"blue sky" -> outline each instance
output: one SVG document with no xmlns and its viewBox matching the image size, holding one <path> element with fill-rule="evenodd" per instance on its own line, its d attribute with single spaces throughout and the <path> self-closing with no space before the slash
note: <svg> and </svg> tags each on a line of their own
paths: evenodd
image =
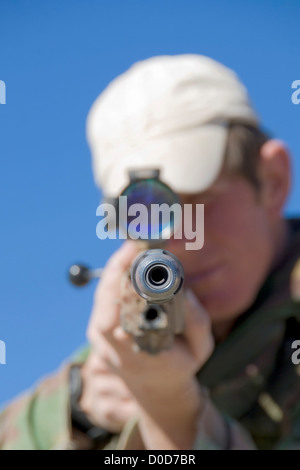
<svg viewBox="0 0 300 470">
<path fill-rule="evenodd" d="M 84 341 L 95 284 L 78 291 L 68 284 L 66 273 L 68 266 L 75 261 L 84 261 L 91 266 L 102 266 L 119 243 L 111 240 L 99 241 L 96 236 L 96 209 L 100 195 L 93 182 L 89 152 L 85 137 L 85 119 L 92 102 L 109 82 L 136 61 L 160 54 L 198 53 L 210 56 L 235 70 L 244 82 L 264 125 L 276 136 L 287 142 L 293 155 L 294 182 L 300 182 L 299 152 L 300 105 L 291 104 L 292 82 L 299 79 L 300 1 L 236 0 L 144 0 L 50 0 L 0 0 L 0 79 L 6 82 L 6 105 L 0 105 L 0 152 L 2 169 L 0 173 L 1 213 L 0 249 L 1 253 L 0 340 L 5 341 L 7 349 L 7 365 L 0 365 L 0 405 L 33 384 L 41 377 L 54 369 Z M 299 214 L 299 185 L 295 184 L 286 209 L 287 214 Z"/>
</svg>

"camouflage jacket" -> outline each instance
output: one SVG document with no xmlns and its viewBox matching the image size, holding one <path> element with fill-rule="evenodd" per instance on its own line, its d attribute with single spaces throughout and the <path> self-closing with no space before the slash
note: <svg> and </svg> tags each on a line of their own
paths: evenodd
<svg viewBox="0 0 300 470">
<path fill-rule="evenodd" d="M 258 449 L 300 449 L 300 365 L 293 364 L 292 359 L 293 350 L 291 346 L 294 340 L 300 340 L 300 220 L 289 220 L 292 236 L 285 256 L 267 278 L 251 308 L 241 316 L 226 340 L 216 346 L 214 353 L 197 375 L 201 384 L 206 386 L 217 409 L 227 418 L 230 426 L 239 426 L 250 434 Z M 78 436 L 71 426 L 68 377 L 70 365 L 83 363 L 88 354 L 88 347 L 70 361 L 57 373 L 45 379 L 33 390 L 25 394 L 5 408 L 0 415 L 0 449 L 76 449 L 85 447 L 84 436 Z M 137 423 L 129 422 L 121 433 L 112 437 L 102 448 L 109 449 L 136 449 L 140 439 Z M 194 449 L 218 449 L 216 443 L 199 433 L 194 444 Z"/>
</svg>

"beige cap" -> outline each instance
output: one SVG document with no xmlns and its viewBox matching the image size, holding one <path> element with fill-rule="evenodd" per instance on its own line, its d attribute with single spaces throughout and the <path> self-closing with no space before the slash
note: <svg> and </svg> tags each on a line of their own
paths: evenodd
<svg viewBox="0 0 300 470">
<path fill-rule="evenodd" d="M 190 55 L 160 56 L 151 58 L 134 64 L 130 69 L 112 81 L 97 99 L 92 107 L 87 120 L 87 136 L 92 152 L 94 176 L 96 182 L 107 196 L 118 196 L 129 182 L 128 170 L 151 168 L 160 168 L 161 179 L 175 191 L 182 193 L 196 193 L 207 189 L 217 177 L 222 167 L 226 143 L 228 122 L 233 120 L 258 125 L 258 119 L 249 102 L 247 91 L 234 72 L 221 64 L 205 56 L 188 54 Z"/>
</svg>

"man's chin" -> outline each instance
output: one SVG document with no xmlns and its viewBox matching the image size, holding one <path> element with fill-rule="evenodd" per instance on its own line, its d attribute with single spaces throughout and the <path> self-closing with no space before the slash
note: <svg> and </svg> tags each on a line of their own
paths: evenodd
<svg viewBox="0 0 300 470">
<path fill-rule="evenodd" d="M 216 292 L 211 294 L 198 295 L 196 294 L 200 302 L 205 309 L 208 313 L 211 319 L 212 323 L 233 322 L 248 309 L 251 305 L 253 301 L 252 300 L 247 300 L 244 298 L 237 298 L 234 292 L 230 297 L 228 291 Z"/>
</svg>

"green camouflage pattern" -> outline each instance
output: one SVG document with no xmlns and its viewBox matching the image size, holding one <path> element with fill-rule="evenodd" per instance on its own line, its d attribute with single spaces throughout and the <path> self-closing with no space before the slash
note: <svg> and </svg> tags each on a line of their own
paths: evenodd
<svg viewBox="0 0 300 470">
<path fill-rule="evenodd" d="M 229 420 L 230 426 L 240 426 L 241 432 L 245 430 L 250 434 L 258 449 L 300 449 L 300 365 L 293 365 L 291 358 L 293 352 L 291 345 L 294 340 L 300 339 L 300 220 L 289 220 L 292 235 L 287 253 L 270 275 L 262 287 L 252 307 L 239 318 L 235 326 L 224 342 L 217 344 L 213 354 L 197 375 L 198 381 L 208 389 L 212 400 L 220 412 Z M 87 346 L 57 373 L 45 379 L 32 391 L 25 394 L 6 407 L 0 415 L 0 449 L 79 449 L 85 446 L 84 440 L 74 434 L 71 429 L 68 378 L 70 364 L 81 363 L 87 358 L 89 351 Z M 135 420 L 128 422 L 121 434 L 115 436 L 105 445 L 104 449 L 137 449 L 143 447 Z M 202 435 L 197 435 L 193 449 L 218 449 L 218 445 Z"/>
<path fill-rule="evenodd" d="M 7 406 L 0 415 L 0 449 L 5 450 L 15 450 L 19 449 L 30 450 L 40 449 L 40 450 L 60 448 L 65 447 L 69 439 L 70 429 L 68 386 L 68 365 L 56 374 L 41 381 L 34 391 L 25 394 Z"/>
</svg>

